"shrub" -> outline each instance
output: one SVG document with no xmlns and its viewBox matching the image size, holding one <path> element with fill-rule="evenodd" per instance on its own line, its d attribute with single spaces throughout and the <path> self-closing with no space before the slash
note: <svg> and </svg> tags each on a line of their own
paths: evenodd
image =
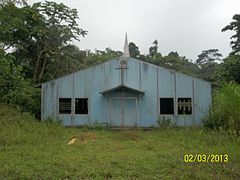
<svg viewBox="0 0 240 180">
<path fill-rule="evenodd" d="M 232 82 L 227 84 L 226 84 L 220 89 L 216 91 L 213 97 L 213 104 L 208 116 L 204 120 L 204 125 L 208 127 L 213 129 L 217 129 L 221 128 L 224 129 L 228 129 L 233 132 L 236 132 L 239 136 L 240 134 L 240 85 Z"/>
<path fill-rule="evenodd" d="M 103 130 L 111 129 L 110 128 L 110 124 L 106 122 L 100 122 L 96 121 L 94 122 L 92 123 L 94 124 L 88 125 L 85 127 L 88 129 Z"/>
<path fill-rule="evenodd" d="M 23 111 L 25 112 L 29 112 L 34 115 L 39 114 L 40 110 L 40 89 L 34 87 L 32 83 L 28 80 L 24 79 L 24 75 L 22 72 L 22 67 L 18 65 L 14 64 L 14 56 L 8 55 L 6 55 L 0 48 L 0 102 L 7 103 L 12 105 L 17 106 Z"/>
<path fill-rule="evenodd" d="M 171 119 L 168 117 L 162 116 L 161 118 L 159 115 L 159 118 L 157 120 L 158 125 L 162 128 L 168 128 L 174 126 L 174 125 L 175 124 L 171 123 Z"/>
<path fill-rule="evenodd" d="M 24 81 L 26 82 L 22 82 L 21 86 L 10 92 L 6 95 L 4 96 L 5 102 L 12 105 L 17 106 L 23 111 L 25 112 L 29 112 L 37 117 L 40 112 L 41 102 L 41 96 L 40 98 L 41 91 L 40 89 L 33 87 L 33 86 L 30 82 Z"/>
<path fill-rule="evenodd" d="M 14 57 L 10 55 L 5 55 L 5 54 L 0 48 L 0 100 L 3 101 L 4 96 L 8 94 L 21 86 L 21 84 L 24 80 L 21 73 L 22 69 L 22 67 L 14 64 Z"/>
</svg>

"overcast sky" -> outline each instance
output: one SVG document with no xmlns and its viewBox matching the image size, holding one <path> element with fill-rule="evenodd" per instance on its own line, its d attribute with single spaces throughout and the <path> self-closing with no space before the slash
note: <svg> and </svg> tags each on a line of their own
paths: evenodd
<svg viewBox="0 0 240 180">
<path fill-rule="evenodd" d="M 141 52 L 146 54 L 154 39 L 157 39 L 159 43 L 159 52 L 165 55 L 172 51 L 177 51 L 181 55 L 189 58 L 195 60 L 202 50 L 206 50 L 212 48 L 217 48 L 226 57 L 231 50 L 229 45 L 231 32 L 221 32 L 222 28 L 229 24 L 234 14 L 240 14 L 240 0 L 52 0 L 59 3 L 61 2 L 70 7 L 78 9 L 79 17 L 78 25 L 89 32 L 85 38 L 81 38 L 81 42 L 77 43 L 80 49 L 88 49 L 92 50 L 97 49 L 103 50 L 107 47 L 117 50 L 123 50 L 125 32 L 127 32 L 129 42 L 134 42 L 139 48 Z M 28 0 L 29 3 L 41 1 L 39 0 Z"/>
</svg>

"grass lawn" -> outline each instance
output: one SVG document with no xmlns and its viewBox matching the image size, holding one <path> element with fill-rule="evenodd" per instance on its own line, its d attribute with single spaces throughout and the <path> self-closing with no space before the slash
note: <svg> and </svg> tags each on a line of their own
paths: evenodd
<svg viewBox="0 0 240 180">
<path fill-rule="evenodd" d="M 208 131 L 204 129 L 183 128 L 173 129 L 160 129 L 147 131 L 141 130 L 124 130 L 120 131 L 65 128 L 55 124 L 36 123 L 30 115 L 20 113 L 16 110 L 11 109 L 5 106 L 1 105 L 0 112 L 0 179 L 112 179 L 158 179 L 162 178 L 199 179 L 224 179 L 228 178 L 235 179 L 240 179 L 240 138 L 231 136 L 224 132 L 220 132 Z M 211 154 L 228 155 L 228 162 L 203 163 L 186 163 L 183 158 L 185 154 Z M 66 145 L 74 136 L 76 140 L 74 144 Z"/>
</svg>

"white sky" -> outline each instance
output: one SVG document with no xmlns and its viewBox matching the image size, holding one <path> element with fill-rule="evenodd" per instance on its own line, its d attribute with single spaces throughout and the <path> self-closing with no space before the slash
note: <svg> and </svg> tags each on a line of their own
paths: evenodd
<svg viewBox="0 0 240 180">
<path fill-rule="evenodd" d="M 157 39 L 159 43 L 159 52 L 165 55 L 172 51 L 176 51 L 181 55 L 194 60 L 201 51 L 213 48 L 217 48 L 226 57 L 231 50 L 229 45 L 231 32 L 221 32 L 221 29 L 230 23 L 234 14 L 240 14 L 240 0 L 78 0 L 51 0 L 59 3 L 61 2 L 70 7 L 78 9 L 79 17 L 79 25 L 84 29 L 89 31 L 88 35 L 76 44 L 82 49 L 87 49 L 94 50 L 95 48 L 103 50 L 107 47 L 122 51 L 124 43 L 125 32 L 127 32 L 129 42 L 134 42 L 139 48 L 141 52 L 146 54 L 153 41 Z M 42 0 L 28 0 L 28 3 L 37 2 Z"/>
</svg>

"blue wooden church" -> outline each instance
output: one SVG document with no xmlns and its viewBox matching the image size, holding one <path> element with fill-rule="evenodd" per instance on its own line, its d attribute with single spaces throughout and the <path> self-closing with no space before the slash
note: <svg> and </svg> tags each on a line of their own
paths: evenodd
<svg viewBox="0 0 240 180">
<path fill-rule="evenodd" d="M 49 117 L 62 120 L 64 126 L 73 126 L 90 125 L 94 123 L 106 123 L 113 127 L 147 127 L 158 126 L 157 120 L 165 118 L 171 119 L 171 122 L 179 126 L 201 126 L 203 116 L 207 113 L 211 103 L 211 83 L 201 79 L 168 69 L 144 62 L 130 57 L 129 52 L 127 38 L 125 40 L 124 53 L 121 57 L 99 64 L 42 84 L 41 118 L 43 120 Z"/>
</svg>

